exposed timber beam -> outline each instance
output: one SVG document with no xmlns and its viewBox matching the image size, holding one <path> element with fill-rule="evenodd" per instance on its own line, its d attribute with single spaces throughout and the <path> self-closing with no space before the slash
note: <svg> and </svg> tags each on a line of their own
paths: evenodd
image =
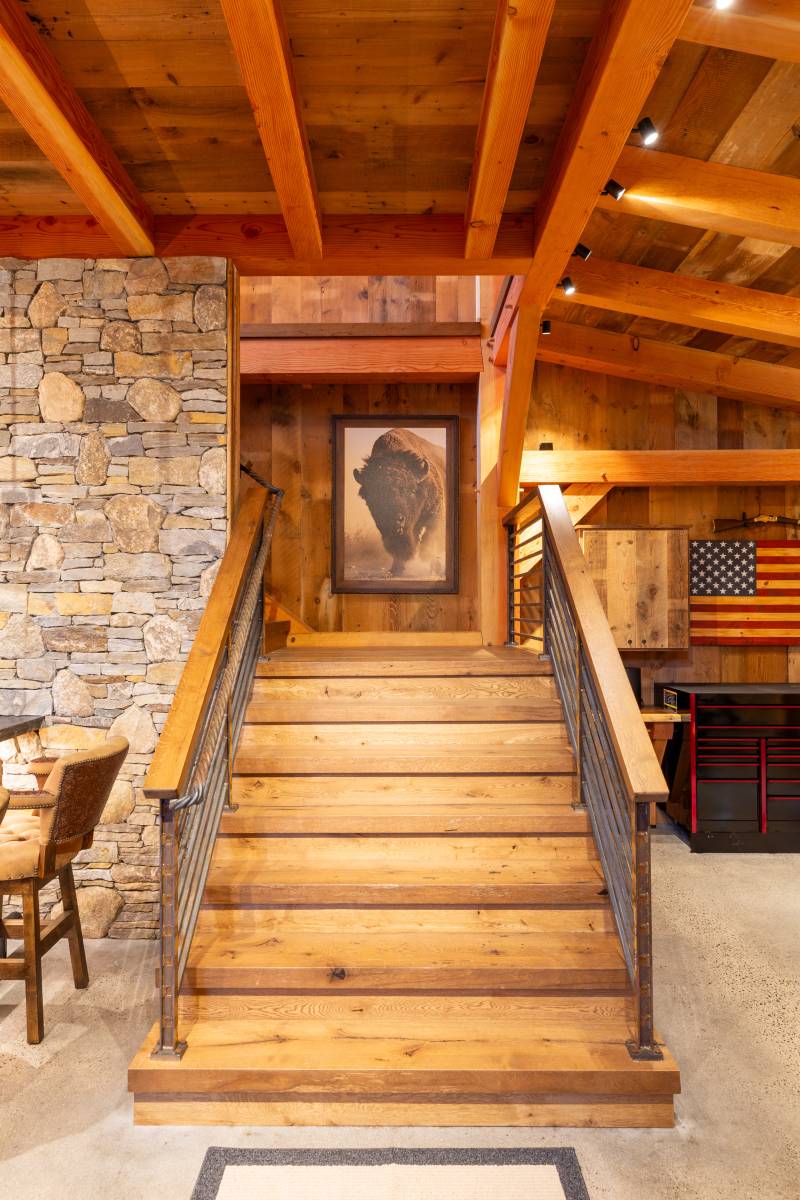
<svg viewBox="0 0 800 1200">
<path fill-rule="evenodd" d="M 536 80 L 556 0 L 515 0 L 513 5 L 506 0 L 498 0 L 498 4 L 466 209 L 466 257 L 486 257 L 492 254 L 533 95 Z"/>
<path fill-rule="evenodd" d="M 242 379 L 250 381 L 305 382 L 334 381 L 453 382 L 474 380 L 483 369 L 481 337 L 372 337 L 357 338 L 249 339 L 241 341 L 240 368 Z"/>
<path fill-rule="evenodd" d="M 575 247 L 639 115 L 691 5 L 691 0 L 609 0 L 598 32 L 589 48 L 534 216 L 533 258 L 517 297 L 518 313 L 526 306 L 535 316 L 536 326 L 556 284 L 566 272 Z M 517 495 L 522 445 L 515 433 L 526 425 L 529 398 L 520 387 L 506 389 L 504 404 L 524 404 L 524 412 L 504 412 L 502 437 L 511 436 L 511 443 L 501 442 L 501 496 Z"/>
<path fill-rule="evenodd" d="M 632 451 L 599 450 L 579 451 L 526 451 L 523 460 L 524 487 L 533 487 L 540 484 L 603 483 L 612 486 L 758 486 L 766 484 L 795 484 L 800 474 L 800 450 L 712 450 Z"/>
<path fill-rule="evenodd" d="M 773 0 L 740 0 L 734 10 L 722 11 L 696 6 L 691 9 L 681 30 L 680 39 L 708 46 L 800 64 L 800 13 L 796 8 L 794 15 L 780 10 Z"/>
<path fill-rule="evenodd" d="M 520 297 L 521 302 L 545 306 L 557 281 L 566 273 L 573 251 L 628 138 L 691 5 L 690 0 L 610 0 L 601 27 L 590 48 L 534 215 L 534 241 L 532 262 Z"/>
<path fill-rule="evenodd" d="M 658 341 L 604 331 L 581 325 L 552 321 L 552 335 L 541 340 L 538 357 L 541 361 L 604 374 L 681 388 L 800 412 L 800 369 L 691 348 L 670 342 Z"/>
<path fill-rule="evenodd" d="M 671 323 L 713 330 L 734 336 L 752 338 L 800 348 L 800 297 L 781 295 L 695 277 L 593 258 L 585 262 L 576 262 L 570 271 L 577 288 L 576 301 L 582 305 L 640 316 Z"/>
<path fill-rule="evenodd" d="M 360 276 L 366 273 L 406 275 L 500 275 L 524 273 L 530 263 L 530 217 L 522 215 L 505 216 L 492 257 L 465 259 L 463 217 L 459 215 L 361 216 L 329 216 L 324 221 L 324 255 L 322 260 L 295 257 L 281 216 L 207 216 L 167 216 L 155 218 L 155 253 L 170 256 L 221 256 L 233 259 L 241 276 L 330 274 Z M 56 257 L 109 257 L 115 254 L 114 243 L 92 219 L 80 217 L 0 217 L 0 256 L 27 258 Z"/>
<path fill-rule="evenodd" d="M 309 147 L 296 90 L 291 51 L 278 0 L 221 0 L 221 6 L 246 88 L 292 247 L 298 258 L 318 259 L 322 257 L 322 233 L 318 199 Z"/>
<path fill-rule="evenodd" d="M 625 147 L 615 168 L 614 175 L 627 189 L 620 201 L 601 196 L 598 207 L 612 211 L 712 230 L 741 237 L 750 237 L 796 246 L 800 245 L 800 180 L 786 176 L 632 147 Z"/>
<path fill-rule="evenodd" d="M 95 123 L 76 91 L 64 76 L 57 61 L 16 0 L 0 0 L 0 98 L 50 162 L 81 200 L 108 237 L 112 252 L 139 255 L 153 255 L 152 215 L 111 147 Z M 64 251 L 53 250 L 60 257 Z"/>
<path fill-rule="evenodd" d="M 518 498 L 520 468 L 533 383 L 535 359 L 540 329 L 540 309 L 522 305 L 519 309 L 511 331 L 509 356 L 506 374 L 500 437 L 498 499 L 500 507 L 516 505 Z"/>
</svg>

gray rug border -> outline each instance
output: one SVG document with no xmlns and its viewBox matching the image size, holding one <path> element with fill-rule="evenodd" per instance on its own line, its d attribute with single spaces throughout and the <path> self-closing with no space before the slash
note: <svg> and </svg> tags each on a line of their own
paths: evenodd
<svg viewBox="0 0 800 1200">
<path fill-rule="evenodd" d="M 191 1200 L 216 1200 L 226 1166 L 244 1165 L 275 1165 L 284 1166 L 307 1165 L 343 1166 L 405 1164 L 414 1165 L 552 1165 L 556 1167 L 567 1200 L 590 1200 L 575 1150 L 570 1147 L 512 1148 L 462 1148 L 292 1149 L 244 1148 L 213 1146 L 207 1149 Z"/>
</svg>

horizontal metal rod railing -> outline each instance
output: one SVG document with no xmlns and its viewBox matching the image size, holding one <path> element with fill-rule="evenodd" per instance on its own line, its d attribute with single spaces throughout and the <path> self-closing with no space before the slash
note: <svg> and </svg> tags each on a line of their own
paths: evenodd
<svg viewBox="0 0 800 1200">
<path fill-rule="evenodd" d="M 542 631 L 544 653 L 549 656 L 577 766 L 580 800 L 587 807 L 634 996 L 635 1030 L 629 1049 L 635 1057 L 661 1057 L 655 1042 L 653 1023 L 649 817 L 652 802 L 666 799 L 666 786 L 593 581 L 588 572 L 575 530 L 560 487 L 549 486 L 527 493 L 505 520 L 508 536 L 509 643 L 528 642 L 536 618 L 520 616 L 527 586 L 519 584 L 516 572 L 519 534 L 536 523 L 544 535 L 540 599 L 531 602 Z"/>
<path fill-rule="evenodd" d="M 283 492 L 248 472 L 262 487 L 247 494 L 235 519 L 231 537 L 145 782 L 145 794 L 161 800 L 161 897 L 160 1036 L 154 1055 L 180 1058 L 186 1046 L 179 1036 L 177 1000 L 189 956 L 222 813 L 232 798 L 232 763 L 263 638 L 263 576 Z"/>
</svg>

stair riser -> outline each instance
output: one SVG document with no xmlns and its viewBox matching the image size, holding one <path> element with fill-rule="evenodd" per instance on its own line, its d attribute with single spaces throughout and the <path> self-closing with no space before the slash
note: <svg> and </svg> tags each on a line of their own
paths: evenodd
<svg viewBox="0 0 800 1200">
<path fill-rule="evenodd" d="M 205 1068 L 194 1070 L 187 1065 L 162 1067 L 155 1059 L 153 1067 L 140 1072 L 135 1066 L 129 1071 L 129 1085 L 135 1093 L 178 1095 L 235 1094 L 247 1093 L 267 1097 L 271 1094 L 313 1097 L 327 1095 L 371 1096 L 384 1097 L 388 1092 L 400 1096 L 459 1096 L 465 1093 L 501 1099 L 534 1094 L 626 1095 L 637 1094 L 663 1097 L 679 1090 L 678 1071 L 665 1071 L 648 1075 L 625 1067 L 603 1070 L 601 1079 L 597 1070 L 567 1069 L 471 1071 L 440 1071 L 424 1068 L 400 1070 L 356 1071 L 315 1069 L 311 1062 L 301 1070 L 263 1068 L 251 1071 L 246 1070 Z"/>
<path fill-rule="evenodd" d="M 435 834 L 488 835 L 505 834 L 519 836 L 542 834 L 563 835 L 587 833 L 590 829 L 588 814 L 565 807 L 561 813 L 540 814 L 521 805 L 502 810 L 487 811 L 476 806 L 464 806 L 461 811 L 443 814 L 435 809 L 399 810 L 384 805 L 372 812 L 366 806 L 349 809 L 312 808 L 290 811 L 276 811 L 243 805 L 236 812 L 223 814 L 220 836 L 276 836 L 298 834 L 321 835 L 393 835 Z"/>
<path fill-rule="evenodd" d="M 411 972 L 401 966 L 388 965 L 384 968 L 348 968 L 344 979 L 333 978 L 331 969 L 262 969 L 226 967 L 214 969 L 188 968 L 183 990 L 200 993 L 211 991 L 233 993 L 256 990 L 283 993 L 294 991 L 335 991 L 339 993 L 447 993 L 504 992 L 612 991 L 623 993 L 628 989 L 628 977 L 624 968 L 541 969 L 537 970 L 490 968 L 461 970 L 450 967 Z"/>
<path fill-rule="evenodd" d="M 337 1127 L 407 1127 L 632 1128 L 673 1128 L 675 1121 L 672 1099 L 641 1097 L 573 1097 L 560 1099 L 547 1095 L 511 1102 L 487 1102 L 480 1096 L 459 1102 L 429 1098 L 412 1102 L 406 1099 L 385 1102 L 362 1102 L 343 1096 L 299 1102 L 289 1097 L 269 1100 L 253 1100 L 247 1096 L 200 1096 L 192 1098 L 135 1100 L 133 1121 L 141 1126 L 190 1125 Z"/>
<path fill-rule="evenodd" d="M 607 899 L 603 883 L 591 880 L 569 884 L 466 886 L 346 884 L 312 885 L 307 884 L 231 884 L 210 879 L 204 898 L 204 905 L 232 907 L 246 906 L 283 907 L 292 905 L 362 907 L 429 906 L 504 907 L 580 905 L 594 907 Z"/>
<path fill-rule="evenodd" d="M 264 749 L 239 750 L 234 764 L 237 775 L 258 775 L 275 774 L 300 776 L 324 774 L 343 776 L 352 775 L 390 776 L 419 775 L 517 775 L 525 773 L 574 775 L 574 759 L 568 748 L 546 749 L 534 747 L 515 753 L 503 752 L 496 754 L 433 750 L 419 755 L 410 750 L 401 755 L 393 749 L 373 751 L 368 749 L 332 750 L 310 747 L 300 751 L 286 751 L 278 746 Z"/>
<path fill-rule="evenodd" d="M 245 721 L 254 724 L 313 724 L 321 721 L 347 724 L 361 722 L 426 724 L 432 722 L 474 723 L 511 722 L 558 722 L 562 716 L 561 705 L 555 700 L 534 702 L 516 701 L 464 701 L 428 703 L 420 700 L 404 700 L 389 704 L 385 700 L 341 701 L 326 699 L 304 701 L 268 700 L 256 698 L 247 707 Z"/>
</svg>

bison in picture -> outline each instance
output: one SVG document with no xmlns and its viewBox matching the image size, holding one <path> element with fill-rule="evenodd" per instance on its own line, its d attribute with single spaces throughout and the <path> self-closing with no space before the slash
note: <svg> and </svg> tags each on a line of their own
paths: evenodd
<svg viewBox="0 0 800 1200">
<path fill-rule="evenodd" d="M 446 505 L 445 492 L 445 455 L 443 449 L 407 429 L 392 429 L 378 437 L 362 467 L 354 469 L 353 474 L 359 486 L 359 494 L 365 501 L 382 538 L 383 545 L 392 558 L 390 574 L 402 577 L 409 562 L 418 557 L 428 562 L 444 554 Z"/>
</svg>

